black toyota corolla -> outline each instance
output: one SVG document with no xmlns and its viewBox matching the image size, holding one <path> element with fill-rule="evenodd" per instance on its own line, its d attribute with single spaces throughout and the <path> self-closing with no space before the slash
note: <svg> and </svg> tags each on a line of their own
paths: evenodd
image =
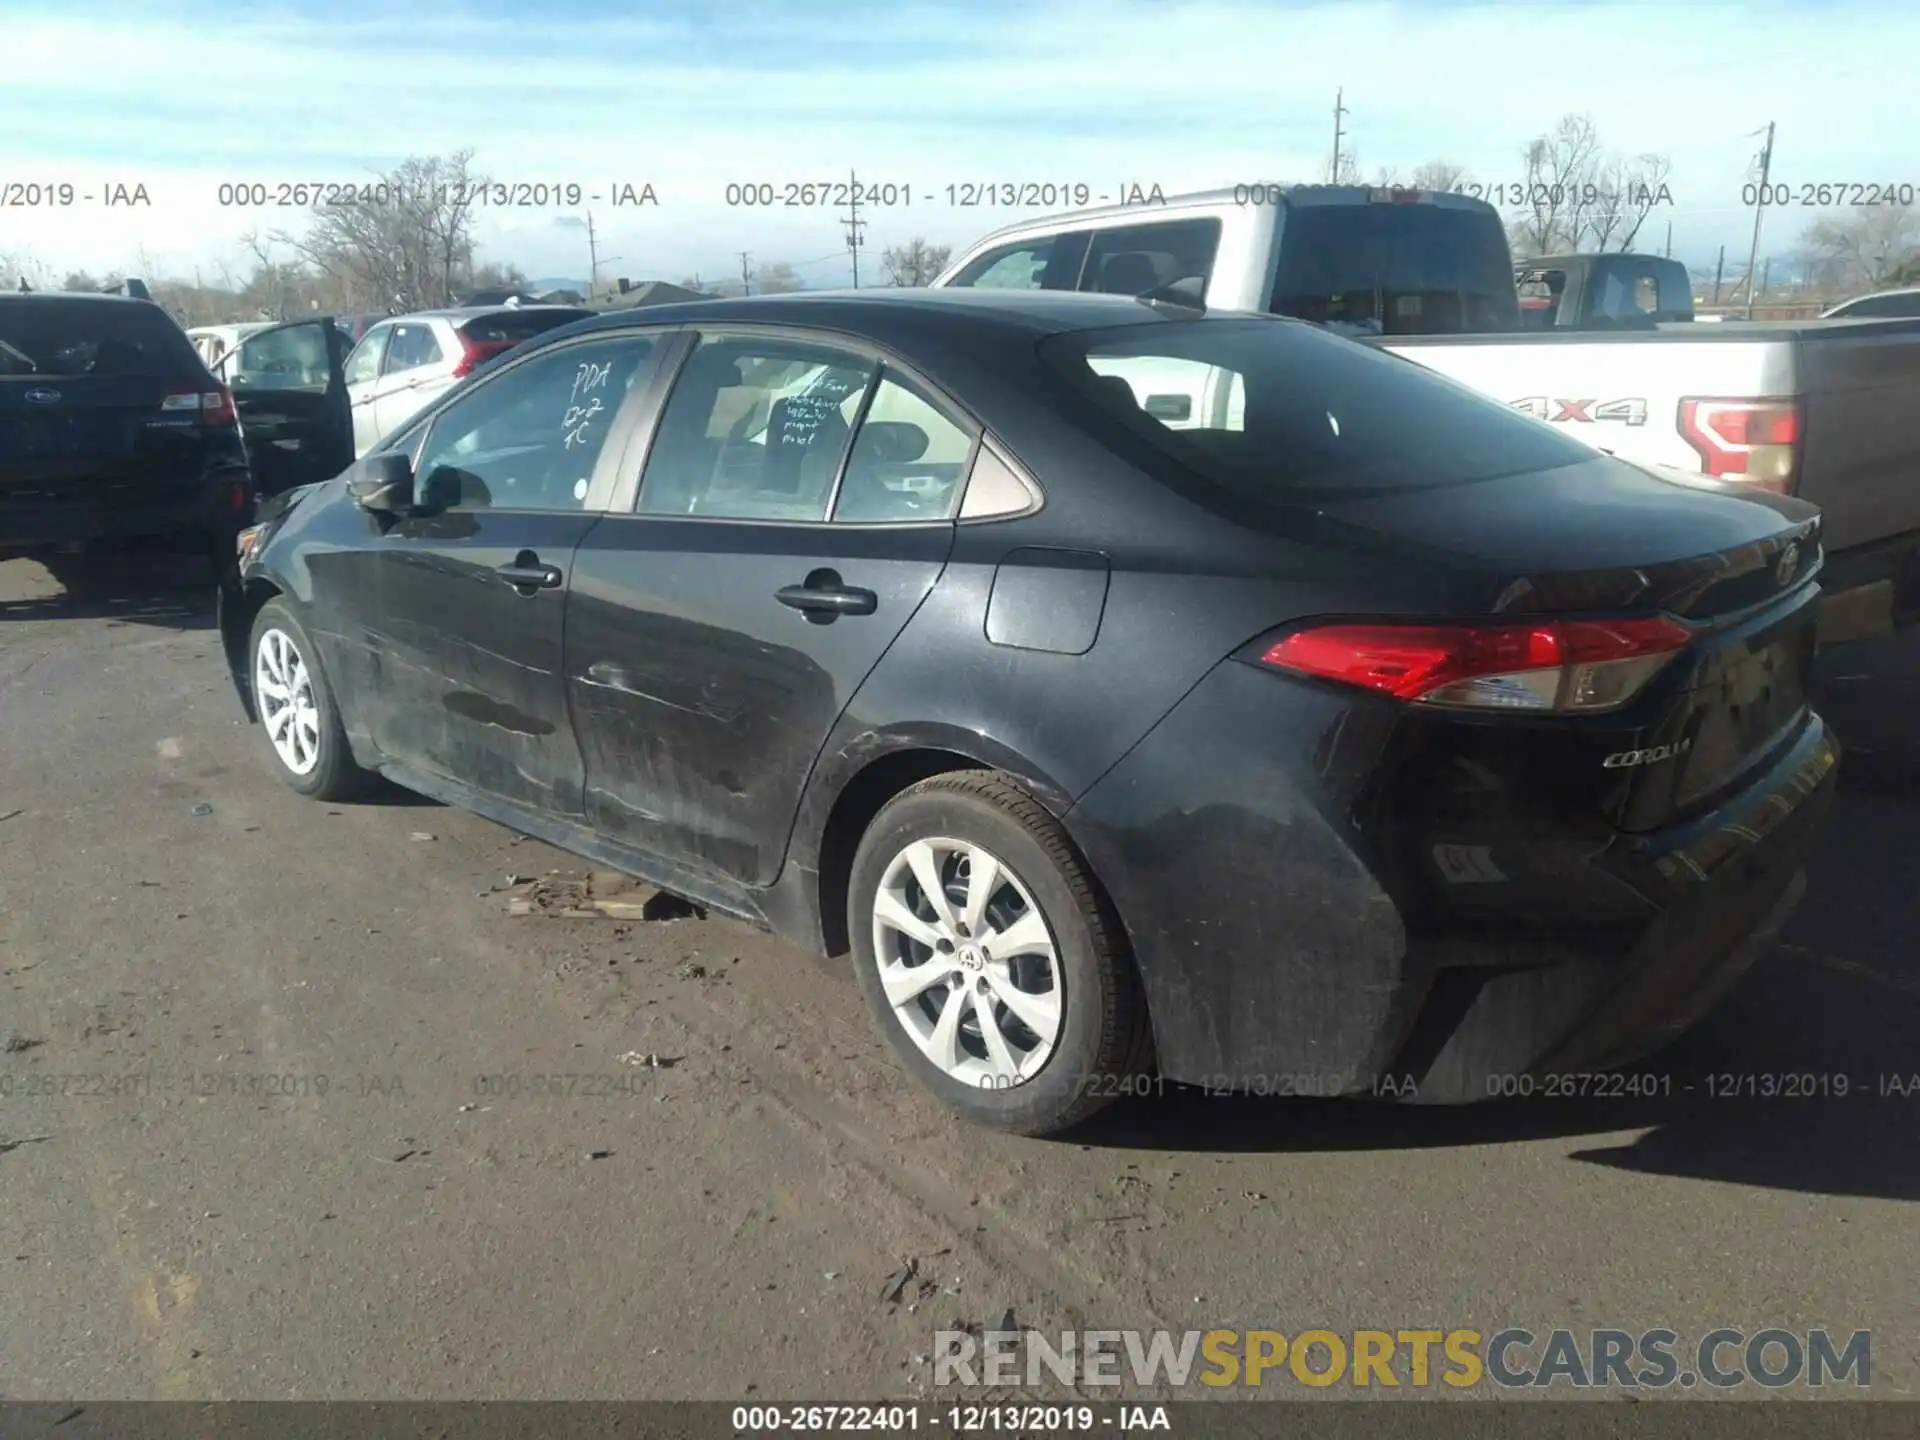
<svg viewBox="0 0 1920 1440">
<path fill-rule="evenodd" d="M 227 654 L 277 767 L 296 790 L 332 801 L 382 775 L 851 962 L 879 1024 L 915 1077 L 969 1119 L 1031 1134 L 1061 1129 L 1118 1095 L 1167 1082 L 1461 1101 L 1543 1077 L 1618 1068 L 1696 1019 L 1766 943 L 1801 892 L 1800 864 L 1831 797 L 1838 750 L 1806 698 L 1822 557 L 1818 512 L 1796 500 L 1613 460 L 1409 362 L 1282 318 L 1223 315 L 1116 297 L 951 290 L 767 297 L 599 316 L 542 336 L 466 383 L 339 477 L 296 492 L 244 540 L 242 586 L 222 597 Z"/>
</svg>

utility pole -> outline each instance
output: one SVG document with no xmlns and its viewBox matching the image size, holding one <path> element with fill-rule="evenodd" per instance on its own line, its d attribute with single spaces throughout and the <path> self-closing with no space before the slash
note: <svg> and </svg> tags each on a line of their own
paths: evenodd
<svg viewBox="0 0 1920 1440">
<path fill-rule="evenodd" d="M 739 253 L 741 263 L 742 295 L 751 295 L 751 287 L 750 252 L 743 251 Z"/>
<path fill-rule="evenodd" d="M 1725 247 L 1723 243 L 1719 248 L 1716 267 L 1712 303 L 1718 305 L 1720 301 L 1723 274 L 1724 270 Z"/>
<path fill-rule="evenodd" d="M 1666 238 L 1664 250 L 1665 258 L 1671 259 L 1672 253 L 1671 245 L 1672 237 L 1672 223 L 1670 219 L 1666 225 Z"/>
<path fill-rule="evenodd" d="M 849 214 L 840 221 L 847 227 L 847 246 L 851 257 L 853 288 L 859 288 L 858 258 L 860 247 L 864 245 L 864 236 L 860 233 L 868 222 L 860 218 L 858 201 L 859 191 L 856 173 L 850 171 Z"/>
<path fill-rule="evenodd" d="M 1763 296 L 1770 292 L 1771 257 L 1768 257 L 1763 266 L 1760 293 Z"/>
<path fill-rule="evenodd" d="M 1770 167 L 1774 144 L 1775 123 L 1770 121 L 1766 128 L 1766 139 L 1759 158 L 1759 183 L 1748 269 L 1748 301 L 1747 318 L 1751 320 L 1754 314 L 1755 300 L 1752 279 L 1757 261 L 1762 222 L 1769 194 Z"/>
<path fill-rule="evenodd" d="M 598 293 L 598 272 L 601 265 L 622 258 L 618 256 L 599 257 L 597 246 L 597 234 L 592 213 L 588 211 L 586 219 L 586 228 L 590 258 L 589 300 L 596 298 Z"/>
<path fill-rule="evenodd" d="M 1342 122 L 1345 114 L 1349 113 L 1343 102 L 1343 86 L 1336 92 L 1336 105 L 1334 113 L 1334 130 L 1332 160 L 1328 179 L 1330 184 L 1338 184 L 1340 180 L 1340 169 L 1342 152 L 1343 130 Z"/>
</svg>

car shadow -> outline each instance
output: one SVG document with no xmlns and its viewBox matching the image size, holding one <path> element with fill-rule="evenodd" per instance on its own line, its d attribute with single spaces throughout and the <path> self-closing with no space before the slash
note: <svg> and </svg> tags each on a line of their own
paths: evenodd
<svg viewBox="0 0 1920 1440">
<path fill-rule="evenodd" d="M 122 624 L 155 626 L 185 631 L 209 630 L 216 625 L 215 580 L 206 555 L 158 550 L 121 549 L 12 562 L 7 592 L 16 598 L 0 599 L 0 621 L 103 619 Z"/>
<path fill-rule="evenodd" d="M 1169 1086 L 1166 1094 L 1112 1105 L 1064 1139 L 1098 1146 L 1166 1151 L 1275 1154 L 1437 1148 L 1592 1137 L 1596 1143 L 1569 1151 L 1570 1160 L 1614 1169 L 1810 1193 L 1920 1201 L 1920 949 L 1910 942 L 1920 915 L 1920 807 L 1887 796 L 1843 791 L 1809 866 L 1809 891 L 1775 947 L 1717 1009 L 1670 1049 L 1633 1067 L 1640 1095 L 1504 1099 L 1457 1107 L 1426 1107 L 1381 1101 L 1266 1099 Z"/>
<path fill-rule="evenodd" d="M 1920 705 L 1920 627 L 1889 636 L 1828 646 L 1817 656 L 1812 699 L 1841 741 L 1845 754 L 1841 775 L 1842 786 L 1920 801 Z"/>
</svg>

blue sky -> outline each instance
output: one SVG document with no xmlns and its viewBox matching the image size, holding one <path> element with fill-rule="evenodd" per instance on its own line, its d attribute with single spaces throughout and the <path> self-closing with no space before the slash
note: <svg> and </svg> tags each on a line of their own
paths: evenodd
<svg viewBox="0 0 1920 1440">
<path fill-rule="evenodd" d="M 71 181 L 84 193 L 110 182 L 146 185 L 150 208 L 0 208 L 0 259 L 22 253 L 54 269 L 148 270 L 246 269 L 243 233 L 297 224 L 297 213 L 222 206 L 222 182 L 361 181 L 411 155 L 474 148 L 478 167 L 498 179 L 580 186 L 589 194 L 650 181 L 662 203 L 645 209 L 594 208 L 608 275 L 737 274 L 739 252 L 797 263 L 812 284 L 845 283 L 842 234 L 830 210 L 730 210 L 727 183 L 845 178 L 909 182 L 913 207 L 869 212 L 868 253 L 915 236 L 960 245 L 1023 212 L 948 207 L 944 187 L 975 180 L 1160 185 L 1167 194 L 1251 179 L 1319 179 L 1330 147 L 1334 90 L 1344 86 L 1350 142 L 1365 170 L 1451 159 L 1488 183 L 1519 180 L 1521 144 L 1571 110 L 1592 115 L 1609 150 L 1669 154 L 1675 200 L 1642 233 L 1696 261 L 1722 243 L 1743 259 L 1751 216 L 1739 203 L 1760 127 L 1778 121 L 1777 179 L 1920 183 L 1920 92 L 1906 58 L 1920 52 L 1920 10 L 1842 5 L 1338 5 L 1288 7 L 1220 0 L 982 0 L 963 5 L 543 4 L 514 0 L 401 8 L 366 4 L 113 6 L 6 0 L 7 85 L 0 87 L 0 184 Z M 483 253 L 539 275 L 585 275 L 587 250 L 578 210 L 547 205 L 486 212 L 477 231 Z M 1771 211 L 1763 251 L 1784 255 L 1814 210 Z"/>
</svg>

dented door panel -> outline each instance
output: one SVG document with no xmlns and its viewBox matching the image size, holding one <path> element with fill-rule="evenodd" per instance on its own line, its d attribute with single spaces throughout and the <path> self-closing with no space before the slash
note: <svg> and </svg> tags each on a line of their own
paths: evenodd
<svg viewBox="0 0 1920 1440">
<path fill-rule="evenodd" d="M 953 542 L 952 525 L 876 530 L 632 515 L 608 517 L 587 536 L 576 557 L 568 606 L 565 673 L 585 769 L 587 818 L 604 835 L 705 872 L 753 885 L 770 884 L 780 871 L 800 795 L 826 738 L 859 687 L 934 586 Z M 812 619 L 775 597 L 827 569 L 876 597 L 873 612 Z"/>
<path fill-rule="evenodd" d="M 394 760 L 454 778 L 503 797 L 568 815 L 581 814 L 582 764 L 567 710 L 561 667 L 566 582 L 574 549 L 599 516 L 591 513 L 452 510 L 398 521 L 381 540 L 376 589 L 362 623 L 376 641 L 366 651 L 372 674 L 357 700 L 380 752 Z M 561 584 L 548 588 L 516 588 L 499 573 L 529 551 L 562 573 Z"/>
</svg>

